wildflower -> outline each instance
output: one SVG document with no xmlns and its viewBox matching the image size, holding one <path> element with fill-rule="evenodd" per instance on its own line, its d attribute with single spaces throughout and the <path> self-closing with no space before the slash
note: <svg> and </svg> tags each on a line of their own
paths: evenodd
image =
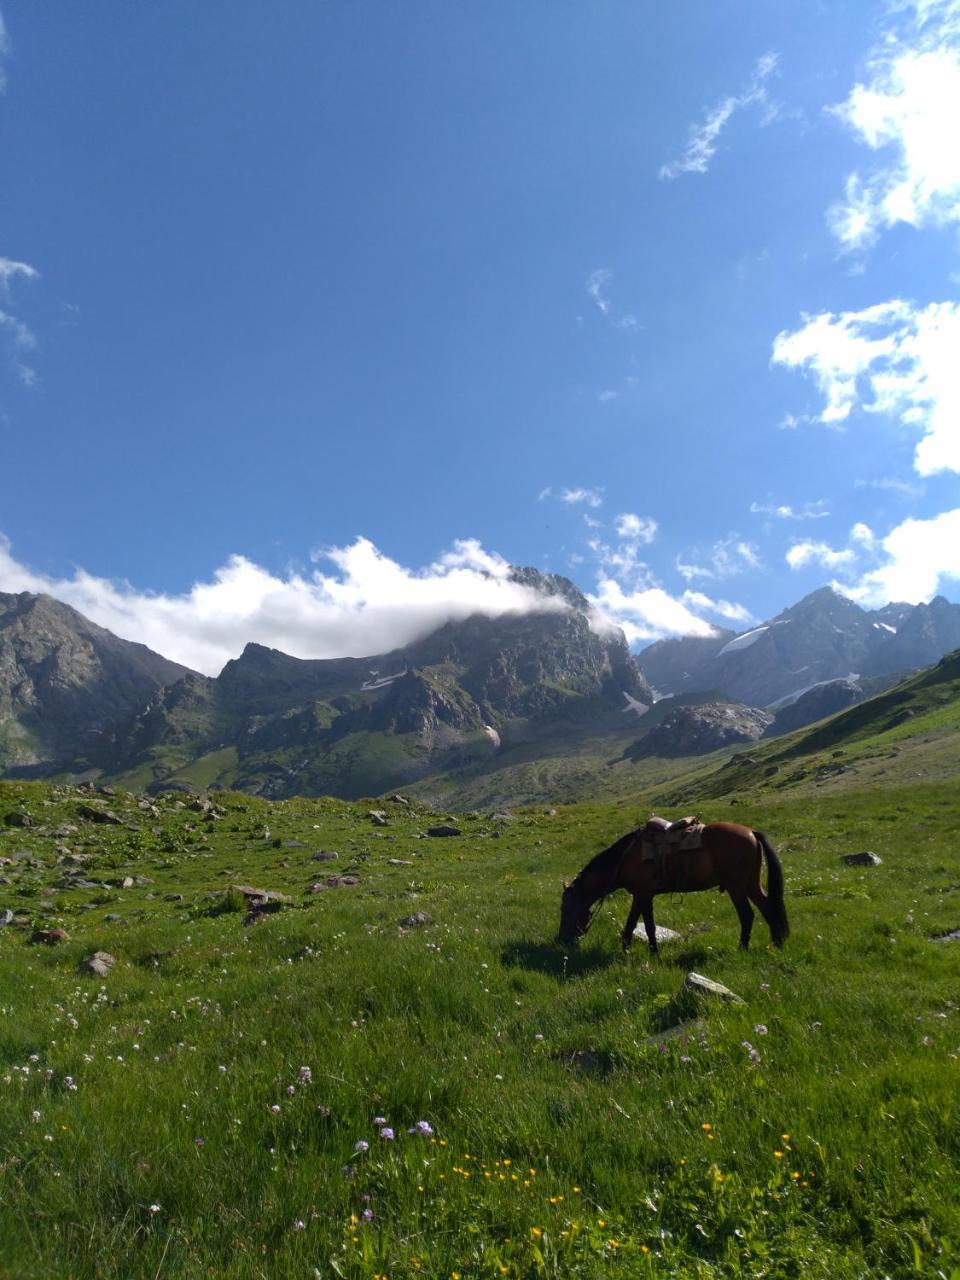
<svg viewBox="0 0 960 1280">
<path fill-rule="evenodd" d="M 573 1194 L 581 1194 L 581 1187 L 577 1185 L 573 1185 L 572 1190 Z"/>
<path fill-rule="evenodd" d="M 295 1086 L 291 1084 L 287 1086 L 286 1091 L 289 1097 L 295 1095 Z"/>
<path fill-rule="evenodd" d="M 149 1205 L 148 1210 L 152 1216 L 161 1211 L 161 1207 L 158 1203 L 153 1203 Z"/>
<path fill-rule="evenodd" d="M 768 1035 L 768 1029 L 766 1025 L 762 1024 L 756 1024 L 754 1028 L 755 1034 L 760 1035 Z"/>
<path fill-rule="evenodd" d="M 380 1126 L 387 1124 L 386 1117 L 382 1116 L 375 1116 L 373 1121 L 374 1125 Z"/>
<path fill-rule="evenodd" d="M 708 1122 L 703 1122 L 700 1127 L 705 1132 L 709 1132 L 712 1128 L 712 1124 Z"/>
<path fill-rule="evenodd" d="M 298 1073 L 298 1080 L 301 1085 L 306 1085 L 312 1083 L 312 1072 L 310 1066 L 301 1066 Z"/>
<path fill-rule="evenodd" d="M 608 1246 L 613 1249 L 619 1248 L 619 1242 L 614 1238 L 612 1238 L 607 1241 Z"/>
<path fill-rule="evenodd" d="M 393 1129 L 389 1127 L 383 1127 L 380 1131 L 379 1137 L 383 1140 L 393 1140 L 395 1137 L 395 1133 Z"/>
<path fill-rule="evenodd" d="M 601 1218 L 597 1218 L 597 1225 L 602 1229 L 606 1224 L 605 1219 Z"/>
<path fill-rule="evenodd" d="M 353 1178 L 356 1173 L 355 1167 L 349 1165 L 345 1165 L 341 1167 L 341 1172 L 344 1178 L 349 1179 Z"/>
<path fill-rule="evenodd" d="M 530 1229 L 533 1236 L 537 1238 L 541 1237 L 543 1233 L 541 1227 L 535 1226 Z"/>
<path fill-rule="evenodd" d="M 304 1220 L 300 1219 L 296 1219 L 293 1224 L 293 1230 L 298 1231 L 306 1229 L 306 1224 Z"/>
<path fill-rule="evenodd" d="M 791 1136 L 788 1132 L 781 1135 L 781 1140 L 786 1143 L 791 1140 Z"/>
<path fill-rule="evenodd" d="M 373 1220 L 374 1216 L 373 1210 L 368 1207 L 363 1210 L 361 1216 L 364 1221 L 369 1222 Z"/>
<path fill-rule="evenodd" d="M 270 1109 L 272 1113 L 277 1114 L 282 1110 L 278 1104 L 273 1104 Z"/>
<path fill-rule="evenodd" d="M 414 1135 L 433 1136 L 434 1130 L 427 1120 L 420 1120 L 413 1126 L 408 1129 L 408 1133 Z"/>
<path fill-rule="evenodd" d="M 218 1066 L 218 1072 L 222 1074 L 227 1072 L 227 1068 L 225 1065 L 222 1064 Z"/>
<path fill-rule="evenodd" d="M 367 1141 L 360 1139 L 355 1144 L 354 1151 L 357 1153 L 362 1153 L 369 1150 L 369 1144 Z"/>
<path fill-rule="evenodd" d="M 776 1150 L 773 1152 L 775 1159 L 782 1159 L 784 1153 L 780 1150 Z"/>
<path fill-rule="evenodd" d="M 194 1140 L 196 1148 L 202 1148 L 205 1144 L 205 1138 L 199 1137 Z"/>
</svg>

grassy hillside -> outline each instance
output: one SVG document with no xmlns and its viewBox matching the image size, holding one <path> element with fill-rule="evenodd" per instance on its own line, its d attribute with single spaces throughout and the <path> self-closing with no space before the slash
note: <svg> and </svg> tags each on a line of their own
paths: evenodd
<svg viewBox="0 0 960 1280">
<path fill-rule="evenodd" d="M 758 795 L 748 808 L 720 797 L 703 805 L 705 818 L 738 816 L 767 832 L 783 856 L 793 937 L 776 953 L 758 924 L 751 953 L 737 953 L 735 912 L 715 893 L 657 902 L 659 919 L 683 934 L 654 964 L 640 945 L 624 959 L 616 943 L 627 900 L 610 898 L 581 952 L 568 959 L 554 944 L 561 880 L 639 818 L 651 794 L 616 804 L 516 810 L 512 822 L 465 816 L 458 838 L 425 838 L 433 814 L 388 804 L 388 827 L 374 827 L 365 804 L 223 796 L 221 818 L 176 799 L 103 798 L 125 825 L 99 825 L 82 816 L 91 796 L 30 784 L 0 784 L 0 816 L 27 813 L 33 825 L 0 827 L 0 906 L 17 914 L 0 932 L 1 1272 L 8 1277 L 352 1277 L 843 1277 L 960 1275 L 957 946 L 936 939 L 960 925 L 960 798 L 954 783 L 908 782 L 877 788 Z M 681 990 L 691 968 L 729 984 L 746 1004 L 702 1005 Z M 248 926 L 236 884 L 284 892 L 291 903 Z M 97 948 L 112 952 L 117 964 L 104 979 L 78 977 L 77 963 Z M 71 936 L 58 946 L 28 945 L 35 925 L 63 925 Z M 884 858 L 879 868 L 845 868 L 840 854 L 871 848 Z M 346 874 L 359 882 L 312 892 L 311 885 Z"/>
</svg>

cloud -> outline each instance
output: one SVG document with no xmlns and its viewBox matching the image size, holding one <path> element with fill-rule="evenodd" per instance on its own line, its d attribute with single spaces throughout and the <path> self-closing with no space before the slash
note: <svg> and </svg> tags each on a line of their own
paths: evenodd
<svg viewBox="0 0 960 1280">
<path fill-rule="evenodd" d="M 617 516 L 615 523 L 616 532 L 620 538 L 646 544 L 652 543 L 658 530 L 657 520 L 647 517 L 641 517 L 631 513 L 623 513 Z"/>
<path fill-rule="evenodd" d="M 582 488 L 564 489 L 559 495 L 559 500 L 568 505 L 574 506 L 582 504 L 594 509 L 600 507 L 603 501 L 601 493 L 597 489 Z"/>
<path fill-rule="evenodd" d="M 14 558 L 8 541 L 0 536 L 0 591 L 48 593 L 125 639 L 144 643 L 161 654 L 213 676 L 251 640 L 303 658 L 362 656 L 385 652 L 423 637 L 445 623 L 479 613 L 490 615 L 563 610 L 566 603 L 510 580 L 508 563 L 472 539 L 460 541 L 425 570 L 409 570 L 381 553 L 368 539 L 358 538 L 347 547 L 326 549 L 316 558 L 334 569 L 277 576 L 241 555 L 231 556 L 209 579 L 178 595 L 145 592 L 78 570 L 69 578 L 58 579 L 34 572 Z"/>
<path fill-rule="evenodd" d="M 612 279 L 612 272 L 604 267 L 593 271 L 588 277 L 586 286 L 587 292 L 603 315 L 608 315 L 612 304 L 606 294 L 606 287 Z"/>
<path fill-rule="evenodd" d="M 2 14 L 0 14 L 0 93 L 4 92 L 6 85 L 6 75 L 5 70 L 2 64 L 2 59 L 8 54 L 10 45 L 9 39 Z"/>
<path fill-rule="evenodd" d="M 831 109 L 870 150 L 889 155 L 889 163 L 877 166 L 864 177 L 856 171 L 847 176 L 843 199 L 828 210 L 828 225 L 845 250 L 862 249 L 874 244 L 881 231 L 902 222 L 917 228 L 960 221 L 960 150 L 956 142 L 957 121 L 960 117 L 960 3 L 918 3 L 911 29 L 906 35 L 891 31 L 870 64 L 868 82 L 856 84 L 845 101 Z"/>
<path fill-rule="evenodd" d="M 34 351 L 37 345 L 36 337 L 28 325 L 7 309 L 0 308 L 0 328 L 8 334 L 12 352 L 14 368 L 21 382 L 28 386 L 33 386 L 37 378 L 35 369 L 25 358 L 27 354 Z M 0 256 L 0 299 L 9 307 L 12 302 L 12 282 L 17 279 L 36 280 L 39 274 L 36 269 L 26 263 Z M 4 34 L 0 17 L 0 54 L 2 54 Z"/>
<path fill-rule="evenodd" d="M 741 605 L 721 599 L 714 600 L 700 592 L 687 590 L 681 598 L 682 603 L 701 612 L 713 612 L 729 621 L 745 624 L 749 624 L 755 621 L 749 610 Z"/>
<path fill-rule="evenodd" d="M 662 166 L 658 175 L 663 179 L 674 179 L 686 173 L 705 173 L 716 151 L 719 135 L 736 111 L 749 106 L 768 102 L 766 82 L 777 66 L 779 54 L 768 52 L 759 58 L 748 86 L 741 94 L 726 97 L 709 110 L 703 122 L 690 128 L 687 144 L 681 157 Z M 774 116 L 768 115 L 764 122 L 769 122 Z"/>
<path fill-rule="evenodd" d="M 793 544 L 786 553 L 786 560 L 791 569 L 796 570 L 812 564 L 819 564 L 826 568 L 833 569 L 851 564 L 854 559 L 854 552 L 850 549 L 834 549 L 824 542 L 817 542 L 808 540 Z"/>
<path fill-rule="evenodd" d="M 716 542 L 709 553 L 707 564 L 690 562 L 686 562 L 678 558 L 674 565 L 684 579 L 688 581 L 699 578 L 710 579 L 719 579 L 734 576 L 748 569 L 757 569 L 761 567 L 761 561 L 755 546 L 734 534 Z"/>
<path fill-rule="evenodd" d="M 595 608 L 622 628 L 630 643 L 680 635 L 711 636 L 717 631 L 710 623 L 699 617 L 681 601 L 674 598 L 657 586 L 625 592 L 619 582 L 610 577 L 601 575 L 598 580 L 597 593 L 587 596 Z"/>
<path fill-rule="evenodd" d="M 929 600 L 947 583 L 960 583 L 960 508 L 954 508 L 929 519 L 908 519 L 897 526 L 881 540 L 870 546 L 877 558 L 884 562 L 862 575 L 854 585 L 833 584 L 842 592 L 865 606 L 878 607 L 891 600 L 915 603 Z"/>
<path fill-rule="evenodd" d="M 960 304 L 950 302 L 932 303 L 921 309 L 903 300 L 893 300 L 856 312 L 804 315 L 801 329 L 776 335 L 771 362 L 812 374 L 826 402 L 818 420 L 827 425 L 843 424 L 855 408 L 896 417 L 913 432 L 921 434 L 913 463 L 919 475 L 926 476 L 941 471 L 960 471 L 960 360 Z"/>
<path fill-rule="evenodd" d="M 769 515 L 780 519 L 801 521 L 811 519 L 818 519 L 826 517 L 831 513 L 825 509 L 822 499 L 817 501 L 804 503 L 802 507 L 797 508 L 787 504 L 763 504 L 755 502 L 751 503 L 750 509 L 751 513 Z"/>
</svg>

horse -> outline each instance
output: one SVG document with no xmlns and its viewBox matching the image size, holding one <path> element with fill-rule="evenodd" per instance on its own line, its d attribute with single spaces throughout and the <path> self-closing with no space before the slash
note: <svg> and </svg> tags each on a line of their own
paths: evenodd
<svg viewBox="0 0 960 1280">
<path fill-rule="evenodd" d="M 642 916 L 651 954 L 658 953 L 653 907 L 653 896 L 664 893 L 687 893 L 715 888 L 730 895 L 741 925 L 739 948 L 747 950 L 755 915 L 750 902 L 755 904 L 769 927 L 773 944 L 780 948 L 790 932 L 784 902 L 784 878 L 780 861 L 765 835 L 744 825 L 718 821 L 702 826 L 700 847 L 686 850 L 675 847 L 653 854 L 643 848 L 644 828 L 634 829 L 587 862 L 571 884 L 564 884 L 558 942 L 572 948 L 587 931 L 606 896 L 623 887 L 634 899 L 621 935 L 624 951 L 630 946 L 638 920 Z M 767 895 L 762 892 L 760 878 L 762 857 L 767 863 Z"/>
</svg>

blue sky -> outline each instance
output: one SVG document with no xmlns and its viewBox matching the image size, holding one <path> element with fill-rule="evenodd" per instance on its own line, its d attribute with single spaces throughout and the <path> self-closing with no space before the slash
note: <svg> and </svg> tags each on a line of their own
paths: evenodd
<svg viewBox="0 0 960 1280">
<path fill-rule="evenodd" d="M 379 651 L 466 609 L 524 607 L 502 574 L 505 561 L 569 574 L 635 642 L 722 625 L 741 630 L 828 581 L 865 603 L 960 595 L 960 145 L 960 2 L 874 3 L 503 4 L 103 3 L 93 6 L 3 0 L 1 142 L 6 179 L 0 194 L 0 590 L 49 590 L 115 631 L 210 671 L 252 638 L 307 655 Z"/>
</svg>

